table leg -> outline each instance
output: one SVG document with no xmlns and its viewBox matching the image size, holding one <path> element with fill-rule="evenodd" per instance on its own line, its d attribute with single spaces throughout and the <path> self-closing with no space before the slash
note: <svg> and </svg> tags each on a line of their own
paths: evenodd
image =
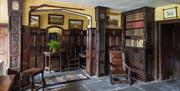
<svg viewBox="0 0 180 91">
<path fill-rule="evenodd" d="M 45 85 L 44 73 L 45 72 L 42 72 L 42 76 L 43 88 L 42 87 L 43 91 L 44 91 Z"/>
<path fill-rule="evenodd" d="M 31 80 L 31 91 L 35 90 L 34 89 L 34 77 L 32 75 Z"/>
<path fill-rule="evenodd" d="M 49 64 L 50 74 L 51 72 L 51 56 L 49 56 Z"/>
<path fill-rule="evenodd" d="M 44 66 L 45 71 L 46 70 L 45 67 L 47 67 L 47 57 L 45 55 Z"/>
<path fill-rule="evenodd" d="M 60 53 L 59 57 L 60 55 L 60 63 L 59 61 L 60 65 L 59 63 L 60 69 L 60 73 L 62 70 L 62 64 L 61 60 L 62 62 L 61 55 Z"/>
</svg>

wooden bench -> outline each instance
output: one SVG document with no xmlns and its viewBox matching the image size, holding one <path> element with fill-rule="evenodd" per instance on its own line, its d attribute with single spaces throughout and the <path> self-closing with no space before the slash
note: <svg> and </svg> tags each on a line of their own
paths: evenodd
<svg viewBox="0 0 180 91">
<path fill-rule="evenodd" d="M 44 91 L 45 84 L 44 75 L 44 69 L 38 68 L 29 68 L 31 69 L 24 70 L 24 71 L 20 73 L 22 83 L 21 81 L 21 89 L 22 91 L 27 88 L 23 88 L 23 77 L 30 77 L 31 81 L 30 83 L 31 91 L 34 91 L 35 87 L 34 88 L 35 83 L 34 80 L 35 76 L 39 75 L 40 74 L 41 74 L 42 84 L 43 85 L 36 89 L 37 90 L 38 90 L 42 88 L 43 90 Z"/>
</svg>

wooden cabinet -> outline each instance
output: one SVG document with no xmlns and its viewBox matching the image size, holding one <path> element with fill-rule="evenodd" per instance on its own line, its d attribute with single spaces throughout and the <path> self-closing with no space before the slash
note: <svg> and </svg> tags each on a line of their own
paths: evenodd
<svg viewBox="0 0 180 91">
<path fill-rule="evenodd" d="M 126 53 L 127 53 L 129 65 L 131 68 L 134 75 L 133 75 L 134 77 L 143 81 L 149 81 L 153 80 L 153 76 L 154 72 L 153 71 L 154 53 L 154 18 L 154 8 L 148 7 L 144 7 L 142 8 L 126 12 L 125 11 L 122 15 L 123 31 L 122 36 L 123 34 L 123 48 Z"/>
</svg>

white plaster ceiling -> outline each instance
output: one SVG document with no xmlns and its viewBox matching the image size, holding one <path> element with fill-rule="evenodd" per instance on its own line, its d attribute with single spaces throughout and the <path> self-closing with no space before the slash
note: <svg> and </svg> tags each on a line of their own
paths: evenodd
<svg viewBox="0 0 180 91">
<path fill-rule="evenodd" d="M 50 0 L 52 1 L 67 2 L 81 4 L 86 5 L 99 6 L 103 6 L 112 8 L 117 9 L 124 11 L 125 11 L 138 8 L 145 6 L 155 7 L 162 6 L 170 4 L 180 4 L 180 0 Z"/>
</svg>

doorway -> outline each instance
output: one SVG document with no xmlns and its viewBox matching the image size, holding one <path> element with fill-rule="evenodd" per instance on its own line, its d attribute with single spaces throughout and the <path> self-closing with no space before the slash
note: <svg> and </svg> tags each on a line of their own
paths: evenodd
<svg viewBox="0 0 180 91">
<path fill-rule="evenodd" d="M 0 75 L 5 75 L 6 74 L 6 70 L 7 70 L 9 66 L 8 53 L 8 45 L 9 47 L 8 42 L 7 25 L 1 25 L 0 23 Z"/>
<path fill-rule="evenodd" d="M 160 55 L 161 53 L 160 60 L 161 65 L 160 68 L 161 76 L 160 78 L 161 80 L 172 79 L 180 78 L 180 22 L 168 22 L 164 23 L 161 23 L 160 26 Z"/>
</svg>

